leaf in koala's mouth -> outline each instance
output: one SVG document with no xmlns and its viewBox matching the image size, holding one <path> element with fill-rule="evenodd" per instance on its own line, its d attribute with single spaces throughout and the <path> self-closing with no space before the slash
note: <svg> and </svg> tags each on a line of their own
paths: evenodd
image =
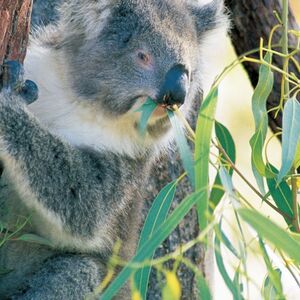
<svg viewBox="0 0 300 300">
<path fill-rule="evenodd" d="M 172 110 L 168 109 L 167 113 L 171 123 L 173 129 L 175 134 L 175 139 L 183 165 L 184 168 L 189 178 L 193 188 L 195 187 L 195 179 L 194 164 L 195 166 L 193 155 L 190 148 L 186 138 L 185 132 L 180 121 L 177 117 Z"/>
<path fill-rule="evenodd" d="M 141 112 L 141 117 L 138 123 L 138 128 L 140 135 L 144 136 L 146 132 L 148 122 L 151 116 L 156 109 L 157 107 L 157 103 L 155 103 L 149 96 L 146 101 L 136 112 Z"/>
</svg>

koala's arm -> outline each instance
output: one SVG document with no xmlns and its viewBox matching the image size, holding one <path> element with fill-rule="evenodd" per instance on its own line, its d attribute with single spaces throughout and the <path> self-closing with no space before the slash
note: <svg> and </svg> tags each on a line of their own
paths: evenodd
<svg viewBox="0 0 300 300">
<path fill-rule="evenodd" d="M 132 181 L 129 173 L 123 174 L 122 167 L 123 161 L 116 155 L 105 153 L 97 153 L 73 147 L 59 138 L 53 135 L 39 123 L 27 109 L 21 97 L 0 93 L 0 158 L 4 163 L 6 169 L 26 205 L 41 215 L 41 219 L 48 220 L 58 233 L 62 231 L 78 237 L 82 236 L 90 240 L 99 233 L 98 228 L 104 229 L 113 216 L 118 214 L 124 204 L 122 193 L 127 183 Z"/>
</svg>

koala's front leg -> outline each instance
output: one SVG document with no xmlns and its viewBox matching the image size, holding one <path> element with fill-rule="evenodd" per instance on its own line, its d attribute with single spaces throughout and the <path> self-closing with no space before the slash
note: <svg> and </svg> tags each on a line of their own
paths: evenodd
<svg viewBox="0 0 300 300">
<path fill-rule="evenodd" d="M 51 133 L 39 123 L 37 119 L 28 111 L 22 97 L 16 94 L 15 89 L 16 79 L 12 76 L 8 76 L 8 80 L 4 84 L 4 90 L 0 95 L 0 160 L 4 162 L 5 169 L 27 207 L 36 215 L 40 223 L 37 227 L 39 233 L 60 245 L 90 249 L 104 248 L 111 247 L 111 238 L 106 226 L 113 215 L 117 214 L 122 204 L 113 193 L 118 194 L 118 189 L 122 189 L 122 179 L 116 168 L 120 163 L 117 158 L 112 155 L 102 154 L 75 148 Z"/>
<path fill-rule="evenodd" d="M 18 94 L 22 97 L 26 104 L 30 104 L 37 100 L 38 96 L 38 87 L 33 81 L 29 80 L 23 81 L 23 77 L 24 73 L 23 66 L 19 62 L 15 61 L 5 61 L 4 64 L 0 70 L 0 91 L 2 90 L 3 93 L 9 94 L 14 93 Z M 3 164 L 0 160 L 0 178 L 3 172 Z"/>
</svg>

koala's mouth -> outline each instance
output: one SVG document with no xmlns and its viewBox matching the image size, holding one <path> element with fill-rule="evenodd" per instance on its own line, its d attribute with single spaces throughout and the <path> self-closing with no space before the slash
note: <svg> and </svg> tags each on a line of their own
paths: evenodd
<svg viewBox="0 0 300 300">
<path fill-rule="evenodd" d="M 153 116 L 156 117 L 162 117 L 166 115 L 167 113 L 167 106 L 163 105 L 158 105 L 156 109 L 153 113 Z"/>
<path fill-rule="evenodd" d="M 153 99 L 151 96 L 147 95 L 139 95 L 133 98 L 133 102 L 135 103 L 132 109 L 134 111 L 136 111 L 141 108 L 144 103 L 150 98 Z M 157 102 L 157 107 L 153 113 L 152 115 L 156 117 L 167 115 L 166 114 L 167 107 L 166 106 L 159 103 L 155 100 L 153 100 L 156 104 Z"/>
<path fill-rule="evenodd" d="M 155 101 L 157 103 L 157 107 L 153 113 L 153 116 L 156 117 L 163 117 L 167 115 L 167 110 L 174 110 L 174 104 L 160 103 L 158 103 Z M 182 104 L 176 104 L 176 105 L 178 108 L 182 106 Z"/>
<path fill-rule="evenodd" d="M 165 98 L 161 101 L 156 100 L 158 99 L 154 99 L 147 95 L 140 95 L 134 98 L 135 105 L 133 106 L 140 108 L 150 97 L 157 105 L 157 107 L 153 113 L 152 112 L 152 117 L 157 118 L 161 118 L 166 116 L 167 114 L 167 110 L 172 110 L 173 108 L 174 102 L 173 104 L 168 102 L 168 99 Z M 183 105 L 178 103 L 177 106 L 178 107 L 182 106 Z"/>
</svg>

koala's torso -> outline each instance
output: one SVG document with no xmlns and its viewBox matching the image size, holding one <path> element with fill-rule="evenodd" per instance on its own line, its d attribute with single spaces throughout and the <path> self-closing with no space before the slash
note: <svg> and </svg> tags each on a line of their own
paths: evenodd
<svg viewBox="0 0 300 300">
<path fill-rule="evenodd" d="M 42 262 L 60 253 L 85 253 L 95 255 L 104 263 L 110 257 L 113 244 L 119 239 L 125 242 L 121 254 L 124 259 L 128 259 L 133 255 L 135 248 L 141 208 L 143 202 L 142 191 L 146 183 L 153 156 L 150 151 L 140 151 L 142 145 L 131 141 L 139 136 L 132 130 L 130 134 L 130 124 L 126 117 L 117 124 L 105 116 L 102 117 L 90 108 L 76 102 L 68 86 L 64 86 L 63 75 L 59 73 L 60 60 L 57 53 L 34 45 L 29 51 L 25 63 L 26 77 L 33 79 L 39 86 L 40 95 L 38 101 L 28 107 L 29 111 L 39 120 L 43 128 L 72 147 L 79 149 L 86 158 L 85 169 L 95 173 L 90 177 L 83 176 L 78 172 L 76 181 L 81 187 L 77 195 L 76 187 L 69 191 L 64 190 L 64 185 L 59 189 L 55 182 L 51 182 L 51 174 L 52 170 L 45 168 L 45 174 L 49 173 L 49 182 L 40 183 L 46 189 L 38 192 L 51 194 L 50 198 L 57 198 L 61 201 L 67 201 L 63 194 L 73 194 L 69 201 L 74 201 L 79 197 L 82 202 L 86 204 L 87 198 L 92 198 L 88 206 L 76 213 L 65 212 L 69 217 L 67 230 L 60 219 L 56 214 L 64 208 L 58 205 L 41 216 L 42 207 L 38 207 L 31 203 L 30 197 L 36 197 L 17 188 L 20 183 L 17 177 L 11 177 L 5 169 L 0 181 L 0 216 L 1 224 L 12 233 L 17 230 L 13 237 L 18 237 L 24 234 L 35 234 L 49 241 L 53 248 L 36 243 L 12 240 L 5 243 L 0 249 L 0 298 L 10 294 L 23 283 L 27 275 L 38 270 Z M 99 212 L 105 216 L 105 205 L 115 206 L 115 214 L 106 213 L 109 217 L 104 224 L 98 227 Z M 103 187 L 93 192 L 95 181 L 100 180 L 106 173 L 110 173 Z M 44 165 L 45 159 L 49 160 L 57 158 L 41 155 L 40 165 Z M 36 151 L 41 151 L 44 146 L 32 140 Z M 56 170 L 59 175 L 65 167 L 63 159 Z M 40 55 L 41 50 L 46 51 L 48 55 Z M 39 180 L 38 175 L 33 173 L 35 180 Z M 25 204 L 23 197 L 28 198 Z"/>
<path fill-rule="evenodd" d="M 124 260 L 129 260 L 134 253 L 137 240 L 137 234 L 141 216 L 141 207 L 143 203 L 142 191 L 145 186 L 149 167 L 147 162 L 137 161 L 127 157 L 109 155 L 105 154 L 101 155 L 93 151 L 93 163 L 98 164 L 97 159 L 104 161 L 106 170 L 102 171 L 103 166 L 100 161 L 96 168 L 99 172 L 99 177 L 105 172 L 112 172 L 115 179 L 102 190 L 95 191 L 92 202 L 86 203 L 86 197 L 90 197 L 90 190 L 94 188 L 89 183 L 90 178 L 78 178 L 78 184 L 87 187 L 79 189 L 81 194 L 77 195 L 75 189 L 70 191 L 58 190 L 62 195 L 57 197 L 54 191 L 52 196 L 70 201 L 75 201 L 75 197 L 79 196 L 82 203 L 82 211 L 78 211 L 78 207 L 74 207 L 78 212 L 67 211 L 65 212 L 69 219 L 67 228 L 53 211 L 47 212 L 47 216 L 41 214 L 39 207 L 31 206 L 29 198 L 29 204 L 24 205 L 24 197 L 29 197 L 16 189 L 14 179 L 9 176 L 5 170 L 0 181 L 0 214 L 1 224 L 7 228 L 10 234 L 16 231 L 11 240 L 6 242 L 0 249 L 0 298 L 14 293 L 16 289 L 22 287 L 28 275 L 37 271 L 43 262 L 52 257 L 60 254 L 71 253 L 86 254 L 96 256 L 99 262 L 106 263 L 111 254 L 114 243 L 119 239 L 122 243 L 122 250 L 120 254 Z M 24 234 L 34 234 L 45 239 L 51 243 L 51 247 L 30 241 L 26 242 L 13 239 Z M 106 214 L 106 205 L 116 209 L 112 215 L 109 210 Z M 104 218 L 104 224 L 99 225 L 99 218 Z M 61 212 L 64 208 L 57 204 L 57 210 Z M 75 193 L 67 200 L 69 193 Z M 107 202 L 104 206 L 102 201 Z M 87 163 L 86 168 L 90 167 Z M 99 198 L 98 193 L 102 194 Z"/>
</svg>

